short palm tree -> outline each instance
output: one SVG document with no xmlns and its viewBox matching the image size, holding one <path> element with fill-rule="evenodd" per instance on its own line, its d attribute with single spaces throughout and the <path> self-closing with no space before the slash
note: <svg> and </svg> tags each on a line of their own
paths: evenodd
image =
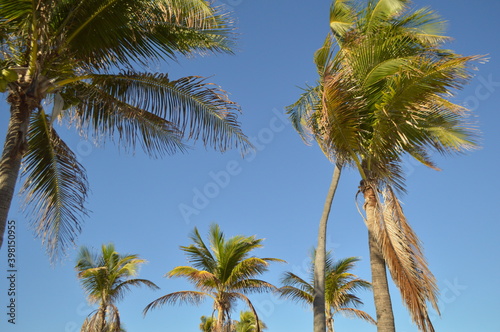
<svg viewBox="0 0 500 332">
<path fill-rule="evenodd" d="M 83 288 L 91 304 L 98 304 L 99 307 L 94 314 L 85 320 L 81 330 L 83 332 L 121 332 L 122 330 L 119 313 L 116 303 L 123 298 L 125 294 L 133 286 L 145 286 L 154 289 L 159 289 L 154 283 L 148 280 L 133 278 L 138 272 L 139 267 L 146 262 L 137 255 L 122 255 L 116 252 L 113 244 L 102 245 L 101 253 L 93 253 L 86 246 L 81 247 L 77 260 L 76 269 Z"/>
<path fill-rule="evenodd" d="M 205 332 L 212 332 L 214 328 L 216 322 L 214 316 L 200 316 L 201 322 L 199 326 L 200 331 Z"/>
<path fill-rule="evenodd" d="M 326 283 L 325 292 L 325 306 L 326 324 L 328 332 L 334 332 L 334 316 L 339 313 L 349 317 L 356 317 L 362 319 L 376 325 L 375 321 L 368 313 L 356 308 L 364 304 L 359 297 L 355 295 L 356 291 L 371 289 L 371 284 L 351 273 L 352 270 L 359 259 L 355 257 L 350 257 L 336 261 L 332 259 L 331 252 L 327 252 L 325 264 L 325 279 Z M 305 280 L 292 272 L 286 272 L 282 279 L 283 287 L 279 288 L 279 293 L 281 297 L 303 303 L 312 306 L 314 301 L 314 257 L 312 257 L 310 273 L 310 281 Z"/>
<path fill-rule="evenodd" d="M 0 92 L 7 92 L 7 101 L 10 106 L 10 117 L 5 144 L 0 160 L 0 248 L 3 241 L 4 229 L 22 162 L 25 179 L 23 191 L 36 234 L 41 237 L 53 258 L 72 243 L 80 230 L 82 219 L 87 213 L 84 205 L 88 189 L 86 173 L 76 156 L 57 133 L 55 125 L 59 119 L 76 128 L 82 136 L 92 136 L 98 144 L 107 139 L 115 142 L 127 150 L 133 150 L 139 145 L 151 158 L 186 150 L 187 140 L 198 140 L 221 151 L 234 147 L 247 148 L 251 145 L 237 123 L 238 106 L 227 98 L 225 91 L 201 77 L 193 76 L 172 80 L 167 74 L 149 72 L 149 65 L 180 56 L 196 54 L 231 53 L 234 34 L 231 19 L 222 9 L 205 0 L 172 1 L 168 0 L 0 0 Z"/>
<path fill-rule="evenodd" d="M 474 146 L 474 132 L 464 116 L 467 110 L 448 99 L 454 89 L 460 88 L 470 77 L 470 62 L 480 57 L 465 57 L 441 48 L 447 37 L 442 36 L 443 23 L 437 15 L 426 8 L 409 12 L 408 0 L 369 0 L 365 8 L 357 7 L 351 1 L 337 0 L 332 5 L 330 15 L 331 33 L 315 57 L 320 77 L 318 85 L 308 88 L 297 102 L 288 109 L 293 124 L 305 139 L 310 132 L 326 154 L 339 167 L 353 166 L 358 170 L 363 180 L 360 189 L 365 198 L 366 223 L 369 231 L 372 277 L 379 332 L 395 331 L 393 315 L 385 271 L 387 265 L 413 320 L 422 331 L 433 331 L 427 308 L 428 301 L 437 309 L 436 282 L 426 263 L 420 243 L 405 217 L 396 193 L 405 191 L 404 176 L 401 165 L 403 156 L 410 155 L 429 167 L 436 168 L 430 157 L 435 152 L 445 155 L 464 151 Z"/>
<path fill-rule="evenodd" d="M 265 281 L 255 278 L 268 270 L 269 262 L 282 262 L 282 260 L 274 258 L 261 258 L 249 255 L 252 250 L 262 247 L 262 239 L 258 239 L 254 236 L 247 237 L 239 235 L 227 239 L 217 224 L 212 224 L 209 231 L 209 246 L 206 245 L 196 227 L 190 237 L 194 243 L 189 246 L 181 246 L 182 250 L 188 254 L 188 260 L 193 266 L 177 266 L 165 276 L 170 277 L 185 277 L 199 290 L 195 291 L 181 291 L 168 294 L 157 299 L 146 306 L 144 314 L 151 310 L 167 304 L 173 304 L 180 302 L 199 304 L 207 297 L 211 298 L 217 315 L 214 332 L 227 332 L 231 327 L 230 313 L 236 301 L 240 300 L 246 303 L 258 321 L 258 315 L 247 295 L 251 293 L 273 291 L 276 287 Z M 256 331 L 261 331 L 258 326 Z"/>
<path fill-rule="evenodd" d="M 257 330 L 257 322 L 255 316 L 252 312 L 248 311 L 241 311 L 240 316 L 238 321 L 234 321 L 234 332 L 256 332 Z M 258 322 L 259 327 L 261 331 L 267 329 L 267 327 L 265 323 L 260 320 Z"/>
</svg>

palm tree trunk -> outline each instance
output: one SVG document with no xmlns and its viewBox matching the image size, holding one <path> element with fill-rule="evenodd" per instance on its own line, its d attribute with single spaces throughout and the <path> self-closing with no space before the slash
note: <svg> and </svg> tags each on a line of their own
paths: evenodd
<svg viewBox="0 0 500 332">
<path fill-rule="evenodd" d="M 27 141 L 26 141 L 28 130 L 30 114 L 30 108 L 27 102 L 27 98 L 24 94 L 20 97 L 10 94 L 8 100 L 11 105 L 11 114 L 3 151 L 0 161 L 0 248 L 2 247 L 7 220 L 10 207 L 19 173 L 22 158 L 27 148 Z"/>
<path fill-rule="evenodd" d="M 219 307 L 217 310 L 218 312 L 216 325 L 215 330 L 215 332 L 226 332 L 225 327 L 225 322 L 226 318 L 225 315 L 226 313 L 225 308 L 223 305 L 219 305 Z"/>
<path fill-rule="evenodd" d="M 386 265 L 378 242 L 373 232 L 373 227 L 375 227 L 377 202 L 374 190 L 370 185 L 362 188 L 364 196 L 365 202 L 364 206 L 368 228 L 370 258 L 370 262 L 372 274 L 372 284 L 377 320 L 377 332 L 395 332 L 395 324 L 388 284 Z"/>
<path fill-rule="evenodd" d="M 334 332 L 334 321 L 331 313 L 329 309 L 327 310 L 326 311 L 326 321 L 327 331 L 330 332 Z"/>
<path fill-rule="evenodd" d="M 105 332 L 106 324 L 106 306 L 102 305 L 101 306 L 99 310 L 100 310 L 100 315 L 101 319 L 100 324 L 100 332 Z"/>
<path fill-rule="evenodd" d="M 325 297 L 325 271 L 326 249 L 326 242 L 327 224 L 334 196 L 338 185 L 341 172 L 341 168 L 336 165 L 334 171 L 322 214 L 319 225 L 318 236 L 318 240 L 315 257 L 314 268 L 314 298 L 313 303 L 314 325 L 314 332 L 326 332 Z"/>
</svg>

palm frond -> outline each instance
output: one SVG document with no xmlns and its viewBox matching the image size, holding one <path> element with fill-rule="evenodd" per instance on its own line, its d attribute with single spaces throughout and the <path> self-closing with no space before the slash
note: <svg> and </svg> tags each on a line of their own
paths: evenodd
<svg viewBox="0 0 500 332">
<path fill-rule="evenodd" d="M 228 99 L 226 92 L 214 84 L 206 82 L 204 78 L 198 77 L 187 77 L 172 81 L 165 74 L 156 74 L 128 72 L 116 75 L 93 75 L 93 84 L 101 91 L 113 98 L 105 110 L 112 106 L 117 107 L 115 101 L 120 101 L 126 105 L 131 105 L 137 120 L 141 120 L 140 115 L 148 112 L 168 122 L 171 128 L 177 128 L 185 139 L 196 141 L 200 139 L 205 145 L 209 145 L 221 151 L 235 147 L 241 149 L 243 153 L 252 146 L 248 139 L 241 131 L 236 115 L 239 111 L 239 107 Z M 89 117 L 100 120 L 94 124 L 100 126 L 99 130 L 107 127 L 105 114 L 101 114 L 102 98 L 96 98 L 92 95 L 96 100 L 89 99 L 85 108 L 85 113 L 80 115 L 85 120 L 90 121 Z M 131 111 L 129 117 L 133 117 Z"/>
<path fill-rule="evenodd" d="M 410 313 L 413 320 L 422 331 L 434 331 L 428 313 L 427 302 L 428 300 L 439 313 L 437 302 L 437 288 L 436 281 L 425 260 L 419 239 L 408 223 L 404 215 L 399 201 L 390 187 L 386 186 L 383 191 L 383 204 L 378 206 L 378 221 L 372 230 L 381 248 L 383 255 L 395 284 L 400 290 L 402 298 Z"/>
<path fill-rule="evenodd" d="M 356 14 L 351 0 L 335 0 L 332 4 L 330 8 L 330 28 L 333 34 L 336 38 L 338 43 L 341 44 L 341 42 L 346 33 L 352 28 L 355 21 Z"/>
<path fill-rule="evenodd" d="M 407 6 L 410 1 L 408 0 L 370 0 L 368 4 L 365 23 L 367 31 L 372 31 L 380 25 L 397 16 L 401 14 L 402 12 Z"/>
<path fill-rule="evenodd" d="M 303 304 L 306 305 L 312 305 L 314 299 L 310 292 L 307 292 L 298 288 L 291 286 L 283 286 L 278 289 L 279 296 L 286 299 L 290 299 Z"/>
<path fill-rule="evenodd" d="M 206 245 L 203 240 L 196 226 L 190 236 L 190 237 L 194 244 L 187 246 L 181 246 L 181 249 L 187 253 L 189 262 L 193 264 L 196 268 L 200 269 L 204 269 L 208 271 L 213 273 L 216 271 L 217 263 L 211 251 Z"/>
<path fill-rule="evenodd" d="M 246 294 L 253 293 L 263 293 L 271 291 L 276 291 L 277 287 L 265 281 L 257 279 L 253 279 L 247 278 L 249 279 L 243 279 L 231 284 L 230 288 L 234 290 L 239 291 Z"/>
<path fill-rule="evenodd" d="M 201 303 L 206 296 L 212 297 L 211 295 L 203 292 L 191 291 L 180 291 L 178 292 L 170 293 L 155 300 L 147 305 L 143 311 L 144 316 L 149 311 L 160 307 L 166 304 L 176 304 L 177 302 L 197 305 Z"/>
<path fill-rule="evenodd" d="M 312 87 L 307 87 L 295 103 L 286 107 L 286 112 L 288 115 L 293 127 L 299 134 L 306 144 L 310 144 L 312 132 L 309 126 L 312 114 L 318 109 L 321 102 L 321 86 L 319 85 Z"/>
<path fill-rule="evenodd" d="M 128 292 L 131 288 L 132 287 L 143 286 L 156 290 L 160 288 L 154 283 L 146 279 L 129 279 L 122 282 L 115 287 L 114 288 L 111 295 L 113 299 L 113 300 L 117 301 L 122 300 L 126 292 Z"/>
<path fill-rule="evenodd" d="M 376 326 L 376 322 L 370 315 L 363 311 L 358 309 L 346 307 L 344 308 L 339 308 L 338 311 L 340 313 L 344 316 L 350 318 L 358 318 L 366 321 Z"/>
<path fill-rule="evenodd" d="M 22 191 L 25 197 L 25 204 L 29 203 L 27 212 L 33 215 L 35 222 L 33 226 L 37 235 L 41 237 L 51 258 L 57 257 L 73 244 L 81 229 L 82 217 L 88 214 L 84 206 L 87 195 L 88 185 L 85 171 L 70 148 L 60 138 L 52 127 L 44 111 L 33 114 L 28 139 L 29 148 L 24 160 L 26 166 L 23 173 L 26 178 Z"/>
<path fill-rule="evenodd" d="M 66 36 L 59 48 L 69 48 L 87 67 L 108 68 L 122 64 L 129 66 L 134 62 L 145 64 L 149 61 L 176 57 L 176 53 L 187 54 L 196 52 L 201 53 L 230 52 L 234 35 L 232 22 L 229 16 L 223 12 L 221 7 L 217 7 L 200 0 L 180 1 L 165 0 L 153 2 L 141 0 L 125 1 L 109 0 L 103 1 L 90 0 L 83 2 L 62 3 L 58 8 L 57 21 L 52 22 L 58 29 L 58 33 Z"/>
<path fill-rule="evenodd" d="M 207 292 L 212 290 L 218 288 L 220 281 L 213 273 L 204 270 L 200 270 L 189 266 L 178 266 L 171 270 L 167 275 L 169 277 L 184 277 L 194 284 L 196 288 L 200 289 Z"/>
</svg>

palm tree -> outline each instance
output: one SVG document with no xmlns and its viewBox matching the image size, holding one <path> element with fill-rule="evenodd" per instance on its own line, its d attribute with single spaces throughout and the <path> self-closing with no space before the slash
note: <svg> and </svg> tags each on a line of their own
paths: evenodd
<svg viewBox="0 0 500 332">
<path fill-rule="evenodd" d="M 201 316 L 201 322 L 199 326 L 200 330 L 203 332 L 212 332 L 215 325 L 215 320 L 214 316 Z"/>
<path fill-rule="evenodd" d="M 98 304 L 99 307 L 92 316 L 85 320 L 81 330 L 83 332 L 118 332 L 122 331 L 119 313 L 116 303 L 123 298 L 125 294 L 133 286 L 146 286 L 153 289 L 159 289 L 152 281 L 143 279 L 131 278 L 137 275 L 140 266 L 146 262 L 144 259 L 140 259 L 137 255 L 122 255 L 116 252 L 113 244 L 102 245 L 100 254 L 91 252 L 86 246 L 81 247 L 77 260 L 76 269 L 83 288 L 91 304 Z"/>
<path fill-rule="evenodd" d="M 190 237 L 194 243 L 189 246 L 181 246 L 181 249 L 187 253 L 188 260 L 193 266 L 177 266 L 165 276 L 170 277 L 184 277 L 194 284 L 198 291 L 181 291 L 168 294 L 157 299 L 146 306 L 144 314 L 151 310 L 167 304 L 173 304 L 180 302 L 199 304 L 207 297 L 213 298 L 214 311 L 217 311 L 217 318 L 214 331 L 219 332 L 226 332 L 231 328 L 230 313 L 236 301 L 240 300 L 246 303 L 258 321 L 258 315 L 250 300 L 246 295 L 250 293 L 271 291 L 277 289 L 271 283 L 254 278 L 267 271 L 270 262 L 284 262 L 275 258 L 261 258 L 249 255 L 252 250 L 262 247 L 262 239 L 258 239 L 254 236 L 247 237 L 239 235 L 232 237 L 227 240 L 217 224 L 212 224 L 209 231 L 209 247 L 205 244 L 196 227 Z"/>
<path fill-rule="evenodd" d="M 437 289 L 435 280 L 426 263 L 420 243 L 405 217 L 396 193 L 405 192 L 404 177 L 401 165 L 403 155 L 410 155 L 427 166 L 437 169 L 430 157 L 435 152 L 446 155 L 464 151 L 474 146 L 474 133 L 465 116 L 468 110 L 448 100 L 454 89 L 460 88 L 470 77 L 468 69 L 477 56 L 465 57 L 441 48 L 447 37 L 442 36 L 443 23 L 437 15 L 428 9 L 422 9 L 412 12 L 408 10 L 408 0 L 369 0 L 366 7 L 359 10 L 349 1 L 338 0 L 331 6 L 330 21 L 331 32 L 323 46 L 316 54 L 316 63 L 321 76 L 318 85 L 307 89 L 298 101 L 289 107 L 290 118 L 295 127 L 305 139 L 310 131 L 327 156 L 342 167 L 351 166 L 356 167 L 362 178 L 360 190 L 364 194 L 366 219 L 370 242 L 370 259 L 378 330 L 386 332 L 395 330 L 386 274 L 386 263 L 408 309 L 413 320 L 422 331 L 433 331 L 427 308 L 428 300 L 438 311 L 436 295 Z"/>
<path fill-rule="evenodd" d="M 356 291 L 371 289 L 371 284 L 355 275 L 350 272 L 359 260 L 357 257 L 350 257 L 333 262 L 331 252 L 327 252 L 325 264 L 325 268 L 326 272 L 325 277 L 326 281 L 325 296 L 325 308 L 326 324 L 328 332 L 334 332 L 334 317 L 338 312 L 349 317 L 356 317 L 367 321 L 375 325 L 376 323 L 373 318 L 363 311 L 356 308 L 363 304 L 360 298 L 355 295 Z M 279 292 L 281 297 L 294 300 L 312 306 L 314 302 L 314 267 L 315 261 L 314 254 L 311 261 L 310 278 L 309 282 L 291 272 L 286 272 L 282 279 L 283 287 L 279 288 Z"/>
<path fill-rule="evenodd" d="M 11 114 L 5 143 L 0 162 L 0 248 L 2 243 L 8 213 L 22 161 L 25 180 L 22 191 L 37 235 L 41 237 L 52 257 L 56 256 L 73 242 L 80 230 L 82 218 L 88 213 L 84 207 L 88 186 L 85 171 L 75 155 L 59 136 L 54 125 L 56 119 L 78 128 L 80 134 L 93 137 L 98 144 L 108 139 L 117 143 L 126 150 L 134 150 L 138 145 L 152 158 L 186 150 L 187 140 L 198 140 L 221 151 L 235 147 L 246 149 L 251 145 L 241 130 L 237 118 L 238 106 L 229 100 L 225 91 L 201 77 L 193 76 L 172 80 L 165 74 L 148 72 L 147 65 L 180 56 L 195 54 L 231 53 L 235 30 L 229 16 L 206 0 L 173 1 L 125 0 L 2 0 L 0 6 L 0 92 L 6 92 Z"/>
<path fill-rule="evenodd" d="M 240 317 L 239 321 L 235 321 L 234 324 L 234 332 L 253 332 L 257 331 L 257 326 L 256 319 L 253 313 L 249 311 L 241 311 L 240 313 Z M 267 327 L 264 322 L 263 323 L 260 319 L 258 322 L 259 327 L 261 331 L 267 329 Z"/>
</svg>

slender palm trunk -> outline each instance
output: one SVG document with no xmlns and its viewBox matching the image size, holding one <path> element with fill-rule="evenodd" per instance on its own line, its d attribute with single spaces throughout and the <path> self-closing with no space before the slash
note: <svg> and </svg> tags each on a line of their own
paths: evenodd
<svg viewBox="0 0 500 332">
<path fill-rule="evenodd" d="M 26 150 L 27 146 L 27 137 L 31 107 L 30 107 L 25 94 L 16 94 L 10 93 L 8 100 L 11 105 L 11 114 L 3 151 L 0 161 L 0 248 L 2 247 L 4 236 L 8 215 L 20 169 L 22 157 Z"/>
<path fill-rule="evenodd" d="M 326 311 L 326 321 L 327 331 L 330 332 L 334 332 L 334 320 L 332 315 L 329 309 L 327 310 Z"/>
<path fill-rule="evenodd" d="M 370 262 L 372 274 L 372 283 L 375 307 L 376 307 L 377 325 L 377 332 L 395 332 L 395 326 L 394 317 L 392 309 L 392 304 L 389 291 L 386 266 L 380 247 L 372 231 L 375 224 L 377 201 L 375 195 L 374 189 L 369 186 L 362 188 L 365 201 L 364 207 L 366 214 L 368 229 L 370 257 Z"/>
<path fill-rule="evenodd" d="M 323 212 L 320 220 L 318 234 L 318 240 L 315 257 L 314 268 L 314 298 L 313 302 L 314 324 L 314 332 L 326 332 L 325 297 L 325 271 L 326 249 L 326 242 L 327 224 L 334 196 L 338 185 L 341 172 L 341 168 L 336 165 L 333 174 L 331 182 L 325 203 Z"/>
</svg>

